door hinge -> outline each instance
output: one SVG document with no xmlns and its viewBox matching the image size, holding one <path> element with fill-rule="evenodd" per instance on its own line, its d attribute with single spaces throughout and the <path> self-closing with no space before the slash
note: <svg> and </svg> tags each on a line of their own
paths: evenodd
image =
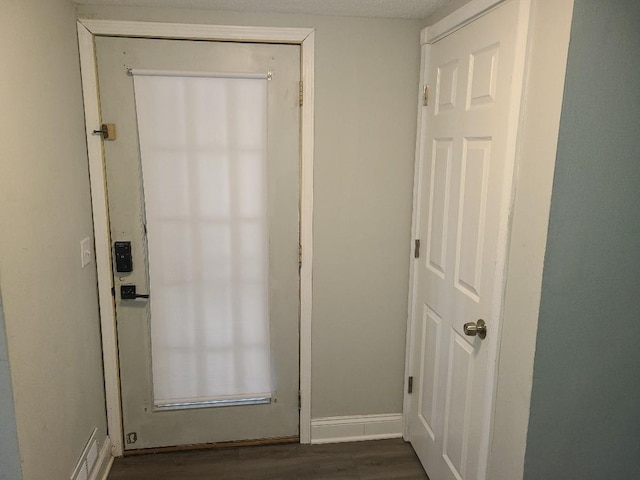
<svg viewBox="0 0 640 480">
<path fill-rule="evenodd" d="M 429 86 L 426 84 L 424 84 L 423 87 L 422 98 L 422 102 L 423 106 L 428 106 L 429 98 Z"/>
<path fill-rule="evenodd" d="M 414 242 L 414 258 L 419 258 L 420 254 L 420 241 L 419 239 L 415 239 Z"/>
<path fill-rule="evenodd" d="M 131 444 L 136 443 L 137 439 L 137 433 L 135 432 L 131 432 L 126 435 L 126 442 L 127 444 Z"/>
<path fill-rule="evenodd" d="M 302 247 L 303 246 L 299 245 L 298 254 L 299 271 L 301 270 L 302 262 Z"/>
<path fill-rule="evenodd" d="M 116 295 L 116 291 L 115 286 L 112 286 L 111 289 L 111 293 L 113 298 L 115 299 Z"/>
<path fill-rule="evenodd" d="M 100 130 L 93 130 L 93 135 L 101 135 L 104 140 L 116 140 L 116 126 L 112 123 L 108 124 L 102 124 Z"/>
<path fill-rule="evenodd" d="M 407 389 L 408 394 L 412 394 L 413 390 L 413 376 L 409 376 L 408 379 L 408 391 Z"/>
<path fill-rule="evenodd" d="M 303 81 L 299 81 L 299 106 L 303 106 Z"/>
<path fill-rule="evenodd" d="M 298 409 L 301 410 L 301 392 L 299 389 L 298 394 Z"/>
</svg>

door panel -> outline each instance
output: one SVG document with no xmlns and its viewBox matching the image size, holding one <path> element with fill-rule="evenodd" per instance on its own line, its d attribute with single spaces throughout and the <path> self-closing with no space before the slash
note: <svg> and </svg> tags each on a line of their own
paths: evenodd
<svg viewBox="0 0 640 480">
<path fill-rule="evenodd" d="M 298 332 L 299 298 L 298 259 L 299 231 L 299 111 L 297 96 L 300 70 L 298 46 L 96 37 L 102 120 L 117 125 L 117 140 L 104 142 L 110 225 L 112 241 L 132 241 L 133 272 L 114 274 L 125 449 L 265 438 L 298 436 L 299 341 Z M 256 116 L 250 103 L 262 101 L 246 90 L 235 96 L 221 92 L 244 88 L 234 81 L 215 89 L 206 79 L 250 78 L 264 76 L 266 128 L 256 127 Z M 238 377 L 233 370 L 243 370 L 249 377 L 269 362 L 270 392 L 245 391 L 240 400 L 226 388 Z M 229 144 L 240 144 L 241 130 L 229 128 L 232 123 L 262 131 L 266 138 L 266 159 L 261 167 L 248 139 L 243 152 L 226 149 Z M 194 101 L 187 87 L 161 85 L 154 82 L 139 90 L 133 84 L 147 75 L 196 82 L 195 91 L 205 89 L 206 95 Z M 268 341 L 268 361 L 251 354 L 255 334 L 266 327 Z M 153 113 L 155 106 L 165 108 L 178 119 L 188 110 L 198 111 L 199 119 L 180 123 Z M 150 293 L 150 299 L 127 300 L 120 297 L 121 285 L 136 285 L 138 293 Z M 171 322 L 162 337 L 152 333 L 154 321 Z M 235 177 L 245 193 L 233 194 L 225 181 Z M 254 296 L 232 295 L 228 285 L 239 291 L 254 288 Z M 254 321 L 265 308 L 269 325 L 262 327 Z M 231 108 L 232 102 L 249 104 L 245 115 Z M 160 378 L 164 372 L 175 384 L 173 390 Z M 254 393 L 263 393 L 261 402 L 246 401 Z M 157 349 L 174 350 L 172 355 L 160 357 Z M 230 350 L 244 331 L 242 346 Z M 185 374 L 196 369 L 201 374 L 192 376 Z M 220 381 L 205 385 L 211 376 Z M 257 252 L 266 249 L 263 262 Z M 155 368 L 157 385 L 152 382 Z M 215 116 L 224 108 L 227 114 Z"/>
<path fill-rule="evenodd" d="M 511 193 L 511 179 L 504 172 L 510 172 L 513 159 L 507 157 L 508 120 L 514 97 L 511 82 L 514 67 L 515 37 L 519 8 L 518 1 L 510 1 L 430 46 L 427 81 L 435 90 L 434 101 L 425 108 L 418 198 L 417 237 L 426 240 L 426 252 L 416 263 L 411 372 L 414 376 L 414 393 L 410 398 L 409 426 L 411 442 L 432 480 L 480 480 L 485 478 L 482 459 L 487 453 L 489 423 L 484 417 L 492 400 L 487 394 L 493 381 L 491 366 L 496 354 L 502 290 L 501 275 L 496 267 L 503 264 L 500 233 L 501 225 L 505 225 Z M 480 319 L 487 321 L 489 338 L 465 334 L 464 325 Z"/>
<path fill-rule="evenodd" d="M 438 386 L 437 382 L 439 366 L 438 364 L 439 354 L 439 346 L 440 328 L 443 321 L 436 313 L 426 307 L 422 319 L 421 329 L 422 333 L 421 343 L 420 374 L 419 376 L 422 388 L 419 391 L 418 405 L 420 409 L 419 414 L 419 419 L 430 437 L 434 439 L 436 430 L 435 425 L 437 414 L 436 410 L 438 394 Z"/>
<path fill-rule="evenodd" d="M 463 138 L 463 147 L 460 183 L 459 212 L 459 223 L 457 228 L 456 251 L 456 265 L 455 269 L 456 287 L 464 294 L 475 302 L 479 302 L 479 292 L 481 281 L 482 262 L 488 188 L 488 177 L 491 139 L 477 139 Z"/>
<path fill-rule="evenodd" d="M 430 188 L 431 196 L 429 207 L 427 241 L 427 267 L 434 273 L 442 278 L 447 274 L 447 240 L 450 200 L 450 180 L 453 139 L 435 139 L 433 146 L 433 156 L 430 170 L 431 182 Z"/>
</svg>

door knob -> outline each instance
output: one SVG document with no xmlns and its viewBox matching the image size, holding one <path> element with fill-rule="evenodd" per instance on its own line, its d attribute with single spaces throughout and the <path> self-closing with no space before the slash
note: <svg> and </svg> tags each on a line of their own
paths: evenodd
<svg viewBox="0 0 640 480">
<path fill-rule="evenodd" d="M 485 338 L 487 333 L 487 329 L 485 321 L 480 319 L 476 322 L 471 322 L 465 323 L 463 327 L 465 335 L 470 336 L 477 336 L 483 339 Z"/>
</svg>

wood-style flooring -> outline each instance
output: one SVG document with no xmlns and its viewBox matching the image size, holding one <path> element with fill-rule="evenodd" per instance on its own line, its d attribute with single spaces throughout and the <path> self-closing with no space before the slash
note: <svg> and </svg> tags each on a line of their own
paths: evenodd
<svg viewBox="0 0 640 480">
<path fill-rule="evenodd" d="M 295 444 L 183 451 L 179 452 L 149 454 L 117 458 L 114 463 L 108 480 L 338 480 L 387 480 L 391 479 L 414 480 L 429 480 L 410 444 L 406 443 L 401 439 L 318 445 L 305 445 Z"/>
</svg>

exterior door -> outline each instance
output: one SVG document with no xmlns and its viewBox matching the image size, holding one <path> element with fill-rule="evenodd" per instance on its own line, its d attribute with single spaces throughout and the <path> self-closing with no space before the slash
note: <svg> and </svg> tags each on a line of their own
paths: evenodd
<svg viewBox="0 0 640 480">
<path fill-rule="evenodd" d="M 515 131 L 508 122 L 515 103 L 512 84 L 519 2 L 512 0 L 431 45 L 425 79 L 430 86 L 432 98 L 424 113 L 418 195 L 417 231 L 422 247 L 415 268 L 411 369 L 413 380 L 409 417 L 410 439 L 431 480 L 484 480 L 491 421 L 490 417 L 502 297 L 502 274 L 506 251 L 506 229 L 511 193 L 513 155 L 508 146 Z M 482 331 L 482 322 L 486 323 L 486 338 Z"/>
<path fill-rule="evenodd" d="M 294 437 L 299 435 L 298 391 L 299 387 L 299 112 L 300 46 L 96 37 L 96 47 L 102 121 L 115 124 L 115 139 L 105 139 L 104 145 L 113 264 L 125 449 L 132 449 L 255 439 Z"/>
</svg>

